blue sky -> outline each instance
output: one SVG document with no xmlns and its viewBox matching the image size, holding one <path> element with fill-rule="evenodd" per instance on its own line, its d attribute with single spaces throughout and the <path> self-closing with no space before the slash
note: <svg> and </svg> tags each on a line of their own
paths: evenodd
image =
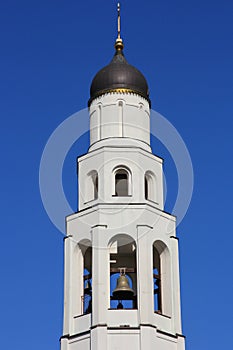
<svg viewBox="0 0 233 350">
<path fill-rule="evenodd" d="M 0 264 L 1 268 L 0 311 L 1 346 L 5 349 L 59 349 L 59 340 L 62 330 L 63 275 L 63 237 L 49 220 L 41 202 L 38 181 L 41 154 L 49 136 L 58 125 L 70 115 L 87 106 L 91 80 L 96 72 L 110 61 L 114 52 L 113 45 L 116 35 L 116 2 L 103 0 L 95 1 L 25 1 L 12 0 L 0 3 L 0 33 L 1 62 L 0 66 L 1 164 L 1 245 Z M 143 72 L 149 83 L 153 108 L 169 119 L 182 136 L 191 155 L 194 169 L 195 185 L 192 202 L 187 214 L 177 231 L 180 241 L 180 255 L 183 331 L 187 337 L 186 350 L 232 348 L 233 295 L 232 212 L 232 132 L 233 60 L 232 27 L 233 4 L 231 0 L 216 1 L 200 0 L 154 1 L 122 0 L 122 34 L 125 44 L 125 55 L 128 61 Z M 77 203 L 76 156 L 87 150 L 87 137 L 83 137 L 83 142 L 75 144 L 70 151 L 65 162 L 63 174 L 65 191 L 74 211 Z M 155 141 L 154 152 L 165 159 L 165 172 L 168 183 L 168 195 L 166 210 L 171 210 L 176 196 L 177 178 L 173 161 L 164 146 Z"/>
</svg>

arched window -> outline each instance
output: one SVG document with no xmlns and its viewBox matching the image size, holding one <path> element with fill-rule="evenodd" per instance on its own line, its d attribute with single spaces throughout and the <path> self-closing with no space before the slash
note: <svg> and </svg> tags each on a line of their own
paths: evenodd
<svg viewBox="0 0 233 350">
<path fill-rule="evenodd" d="M 144 182 L 145 188 L 145 198 L 146 200 L 150 200 L 156 202 L 156 180 L 155 176 L 151 171 L 147 171 L 145 174 Z"/>
<path fill-rule="evenodd" d="M 110 242 L 109 247 L 110 271 L 110 308 L 115 309 L 137 309 L 137 286 L 136 263 L 136 244 L 134 240 L 129 236 L 124 234 L 119 234 L 113 238 Z"/>
<path fill-rule="evenodd" d="M 98 175 L 97 171 L 93 170 L 87 174 L 86 184 L 85 193 L 85 202 L 86 202 L 97 199 L 98 197 Z"/>
<path fill-rule="evenodd" d="M 92 312 L 92 247 L 88 244 L 90 244 L 89 240 L 88 242 L 83 242 L 78 244 L 82 252 L 83 260 L 83 276 L 82 287 L 83 285 L 82 291 L 83 291 L 81 296 L 82 314 L 87 314 Z"/>
<path fill-rule="evenodd" d="M 130 191 L 130 174 L 128 170 L 124 168 L 120 168 L 115 170 L 115 196 L 127 196 L 131 194 Z"/>
<path fill-rule="evenodd" d="M 170 256 L 169 251 L 166 245 L 161 241 L 156 241 L 153 245 L 153 271 L 154 293 L 154 312 L 155 312 L 169 316 L 171 315 L 171 284 L 170 261 Z"/>
</svg>

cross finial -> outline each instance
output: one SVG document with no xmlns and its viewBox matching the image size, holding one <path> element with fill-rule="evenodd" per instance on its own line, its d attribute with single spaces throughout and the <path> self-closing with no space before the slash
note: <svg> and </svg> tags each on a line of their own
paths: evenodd
<svg viewBox="0 0 233 350">
<path fill-rule="evenodd" d="M 115 47 L 118 52 L 123 50 L 123 46 L 124 48 L 123 42 L 121 38 L 121 24 L 120 7 L 120 3 L 117 4 L 118 20 L 118 35 L 115 43 Z"/>
<path fill-rule="evenodd" d="M 121 25 L 120 27 L 121 23 L 120 10 L 120 3 L 117 4 L 118 18 L 118 39 L 120 39 Z"/>
</svg>

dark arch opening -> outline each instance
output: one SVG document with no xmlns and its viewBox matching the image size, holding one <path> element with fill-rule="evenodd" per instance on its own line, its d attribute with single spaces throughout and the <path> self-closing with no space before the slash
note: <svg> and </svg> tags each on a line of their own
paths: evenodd
<svg viewBox="0 0 233 350">
<path fill-rule="evenodd" d="M 120 169 L 116 171 L 115 176 L 115 195 L 118 196 L 128 196 L 129 182 L 129 178 L 128 171 L 124 169 Z"/>
</svg>

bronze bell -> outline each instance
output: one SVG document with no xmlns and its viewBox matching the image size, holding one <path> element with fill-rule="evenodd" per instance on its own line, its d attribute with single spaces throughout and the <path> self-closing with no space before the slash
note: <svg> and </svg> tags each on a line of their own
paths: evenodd
<svg viewBox="0 0 233 350">
<path fill-rule="evenodd" d="M 90 280 L 87 280 L 86 285 L 84 289 L 84 294 L 91 295 L 91 289 L 92 289 Z"/>
<path fill-rule="evenodd" d="M 125 274 L 121 274 L 118 278 L 117 281 L 117 285 L 112 294 L 115 297 L 119 300 L 123 300 L 132 299 L 133 295 L 134 295 L 134 291 L 130 288 L 128 279 Z"/>
</svg>

